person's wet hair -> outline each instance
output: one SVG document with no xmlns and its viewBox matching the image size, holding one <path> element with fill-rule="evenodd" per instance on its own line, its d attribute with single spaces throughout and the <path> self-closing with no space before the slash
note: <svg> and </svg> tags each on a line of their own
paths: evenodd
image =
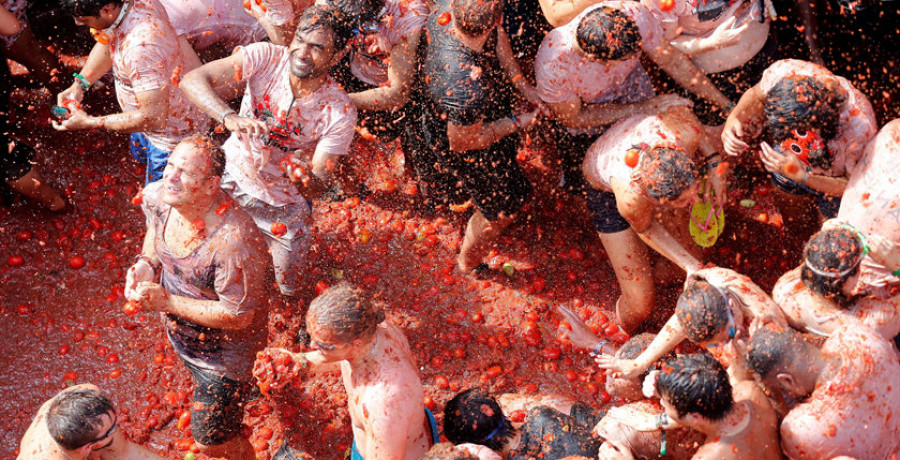
<svg viewBox="0 0 900 460">
<path fill-rule="evenodd" d="M 80 16 L 99 17 L 101 9 L 108 4 L 112 4 L 116 6 L 121 6 L 124 2 L 121 0 L 61 0 L 60 4 L 63 11 L 72 16 Z"/>
<path fill-rule="evenodd" d="M 615 61 L 636 56 L 640 49 L 641 43 L 641 36 L 636 24 L 620 10 L 600 7 L 591 11 L 584 16 L 579 23 L 576 32 L 577 44 L 583 51 L 594 59 Z"/>
<path fill-rule="evenodd" d="M 726 371 L 722 365 L 707 353 L 698 353 L 682 356 L 668 361 L 658 376 L 657 389 L 661 397 L 666 399 L 675 409 L 680 418 L 692 413 L 698 414 L 712 421 L 722 420 L 732 408 L 734 404 L 731 385 Z"/>
<path fill-rule="evenodd" d="M 815 78 L 802 76 L 791 76 L 780 80 L 767 94 L 764 106 L 766 125 L 769 135 L 776 144 L 794 136 L 791 131 L 806 132 L 818 128 L 820 137 L 825 144 L 838 134 L 841 109 L 847 97 L 840 92 L 830 88 Z M 818 151 L 811 151 L 808 158 L 810 165 L 827 168 L 832 164 L 833 160 L 826 147 Z"/>
<path fill-rule="evenodd" d="M 863 247 L 857 233 L 849 228 L 838 227 L 823 230 L 812 236 L 805 246 L 803 254 L 804 262 L 801 268 L 801 279 L 804 285 L 814 292 L 828 299 L 832 299 L 842 306 L 846 305 L 850 299 L 846 298 L 843 292 L 844 285 L 848 279 L 858 273 L 861 260 L 863 256 Z"/>
<path fill-rule="evenodd" d="M 386 319 L 383 311 L 374 308 L 370 301 L 365 297 L 353 286 L 346 282 L 342 282 L 325 290 L 311 302 L 307 315 L 307 321 L 314 319 L 319 326 L 328 330 L 339 340 L 345 343 L 361 338 L 370 337 L 376 333 L 377 326 Z"/>
<path fill-rule="evenodd" d="M 444 413 L 444 434 L 448 440 L 455 444 L 470 443 L 482 445 L 497 451 L 501 450 L 504 444 L 514 433 L 511 421 L 505 416 L 496 400 L 485 392 L 478 388 L 472 388 L 455 395 L 445 406 Z"/>
<path fill-rule="evenodd" d="M 342 26 L 352 31 L 357 30 L 376 19 L 380 11 L 384 6 L 384 0 L 327 0 L 323 3 L 332 10 L 337 20 Z"/>
<path fill-rule="evenodd" d="M 497 24 L 503 10 L 504 4 L 504 0 L 452 0 L 451 5 L 451 11 L 455 27 L 467 36 L 480 36 L 489 31 Z"/>
<path fill-rule="evenodd" d="M 712 339 L 728 326 L 729 319 L 727 299 L 722 291 L 704 280 L 694 280 L 689 283 L 679 297 L 676 304 L 675 314 L 688 339 L 696 343 L 703 343 Z"/>
<path fill-rule="evenodd" d="M 476 460 L 479 458 L 465 450 L 456 449 L 454 445 L 450 443 L 440 443 L 434 445 L 428 452 L 422 460 Z"/>
<path fill-rule="evenodd" d="M 325 29 L 332 31 L 333 41 L 333 52 L 336 53 L 345 48 L 349 39 L 353 36 L 356 20 L 351 18 L 336 7 L 325 5 L 314 5 L 305 9 L 298 20 L 297 27 L 295 33 L 308 33 L 316 30 Z"/>
<path fill-rule="evenodd" d="M 181 141 L 184 142 L 191 142 L 199 148 L 205 150 L 208 154 L 211 170 L 211 176 L 220 177 L 224 174 L 226 159 L 224 152 L 219 144 L 209 136 L 204 134 L 195 134 Z"/>
<path fill-rule="evenodd" d="M 640 166 L 641 170 L 640 182 L 645 189 L 648 195 L 657 200 L 666 199 L 675 200 L 690 187 L 699 176 L 699 169 L 689 155 L 682 150 L 665 147 L 657 147 L 644 154 L 642 157 Z"/>
<path fill-rule="evenodd" d="M 620 359 L 627 359 L 631 360 L 635 359 L 643 353 L 649 346 L 656 336 L 656 334 L 644 332 L 630 338 L 616 351 L 615 356 Z M 676 356 L 673 352 L 669 352 L 663 357 L 652 365 L 642 374 L 641 378 L 645 377 L 651 370 L 659 369 L 664 362 Z"/>
<path fill-rule="evenodd" d="M 745 361 L 748 369 L 758 375 L 761 379 L 765 380 L 772 374 L 784 371 L 794 362 L 798 353 L 803 353 L 807 348 L 808 343 L 804 340 L 801 334 L 789 328 L 783 327 L 773 323 L 769 323 L 755 331 L 748 345 L 747 354 Z"/>
<path fill-rule="evenodd" d="M 75 450 L 95 440 L 101 433 L 97 433 L 103 424 L 103 415 L 111 417 L 115 414 L 115 407 L 107 397 L 97 390 L 85 388 L 66 392 L 55 398 L 48 409 L 46 422 L 48 430 L 52 438 L 63 448 L 67 450 Z"/>
</svg>

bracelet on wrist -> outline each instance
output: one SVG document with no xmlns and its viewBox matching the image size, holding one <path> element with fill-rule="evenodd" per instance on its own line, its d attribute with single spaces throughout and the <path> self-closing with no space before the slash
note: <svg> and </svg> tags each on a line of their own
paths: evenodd
<svg viewBox="0 0 900 460">
<path fill-rule="evenodd" d="M 601 339 L 594 347 L 592 351 L 588 353 L 590 356 L 595 357 L 601 354 L 601 349 L 610 342 L 606 339 Z"/>
<path fill-rule="evenodd" d="M 515 114 L 512 114 L 510 117 L 512 120 L 513 121 L 515 130 L 521 129 L 520 128 L 519 122 Z"/>
<path fill-rule="evenodd" d="M 77 82 L 79 83 L 83 90 L 83 91 L 87 91 L 91 88 L 92 84 L 88 81 L 88 79 L 81 74 L 76 72 L 77 73 L 73 73 L 73 77 L 75 77 Z"/>
</svg>

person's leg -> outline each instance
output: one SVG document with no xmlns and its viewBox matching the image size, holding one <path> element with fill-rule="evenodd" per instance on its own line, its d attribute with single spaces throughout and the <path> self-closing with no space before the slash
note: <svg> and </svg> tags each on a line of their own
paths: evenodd
<svg viewBox="0 0 900 460">
<path fill-rule="evenodd" d="M 4 52 L 5 56 L 12 60 L 20 63 L 26 67 L 37 82 L 44 85 L 54 93 L 60 91 L 71 82 L 64 78 L 55 78 L 56 74 L 62 71 L 62 67 L 57 57 L 37 41 L 30 28 L 25 22 L 25 27 L 13 43 Z"/>
<path fill-rule="evenodd" d="M 459 271 L 467 274 L 476 268 L 492 246 L 516 217 L 499 215 L 496 220 L 490 221 L 482 214 L 480 210 L 476 210 L 470 219 L 466 228 L 464 238 L 460 246 L 460 252 L 457 259 Z"/>
<path fill-rule="evenodd" d="M 690 254 L 695 258 L 702 261 L 703 255 L 703 248 L 694 241 L 689 230 L 689 211 L 685 208 L 670 209 L 660 214 L 658 220 L 674 239 Z M 660 285 L 669 285 L 675 283 L 683 283 L 686 275 L 685 271 L 675 263 L 658 254 L 653 264 L 653 272 L 656 283 Z"/>
<path fill-rule="evenodd" d="M 15 180 L 8 180 L 7 185 L 13 190 L 44 205 L 51 211 L 56 212 L 64 210 L 66 206 L 66 201 L 52 188 L 44 181 L 39 172 L 37 166 L 35 166 L 23 176 Z"/>
<path fill-rule="evenodd" d="M 194 395 L 191 410 L 191 428 L 195 442 L 202 452 L 207 456 L 235 460 L 255 460 L 256 456 L 250 441 L 241 435 L 241 426 L 243 415 L 243 406 L 250 387 L 248 383 L 237 382 L 197 367 L 185 360 L 185 366 L 192 372 L 194 383 Z"/>
<path fill-rule="evenodd" d="M 651 265 L 650 251 L 645 244 L 631 228 L 617 233 L 597 233 L 608 256 L 617 278 L 622 293 L 616 304 L 616 313 L 619 325 L 623 329 L 630 334 L 634 333 L 651 313 L 655 303 L 655 285 Z"/>
</svg>

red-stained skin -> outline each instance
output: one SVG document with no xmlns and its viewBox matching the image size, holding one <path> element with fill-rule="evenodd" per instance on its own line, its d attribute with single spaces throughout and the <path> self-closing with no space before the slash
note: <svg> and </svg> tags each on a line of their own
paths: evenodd
<svg viewBox="0 0 900 460">
<path fill-rule="evenodd" d="M 373 193 L 366 201 L 314 202 L 315 236 L 308 279 L 299 304 L 305 306 L 315 296 L 317 283 L 335 284 L 337 275 L 358 285 L 382 303 L 390 319 L 404 330 L 419 366 L 426 395 L 440 421 L 443 404 L 458 390 L 479 385 L 494 393 L 554 393 L 597 405 L 609 399 L 587 354 L 558 339 L 559 318 L 551 307 L 558 302 L 571 304 L 595 331 L 613 330 L 614 303 L 619 294 L 614 276 L 585 211 L 549 191 L 557 179 L 537 142 L 531 145 L 524 170 L 535 184 L 535 197 L 486 260 L 498 273 L 484 281 L 461 277 L 452 269 L 468 213 L 443 211 L 430 218 L 415 211 L 415 183 L 404 173 L 397 147 L 361 142 L 353 147 L 355 166 Z M 0 321 L 4 326 L 0 371 L 16 387 L 4 386 L 0 398 L 0 458 L 10 457 L 38 407 L 69 382 L 93 382 L 108 392 L 119 409 L 119 425 L 132 439 L 168 449 L 170 458 L 181 458 L 190 446 L 190 428 L 178 429 L 179 416 L 191 407 L 191 377 L 166 341 L 158 319 L 139 311 L 130 316 L 123 311 L 124 271 L 139 252 L 144 230 L 143 214 L 131 202 L 141 189 L 144 166 L 129 158 L 124 137 L 84 132 L 69 136 L 51 136 L 45 120 L 50 115 L 21 107 L 14 112 L 29 129 L 24 137 L 34 145 L 41 141 L 45 175 L 76 207 L 66 215 L 52 216 L 23 201 L 0 209 L 0 261 L 16 254 L 24 259 L 20 266 L 0 265 Z M 339 458 L 352 441 L 346 397 L 337 374 L 297 379 L 288 404 L 267 396 L 247 405 L 244 422 L 254 446 L 267 458 L 276 451 L 289 426 L 296 444 L 318 459 Z M 788 230 L 752 220 L 762 210 L 774 216 L 773 197 L 754 194 L 751 183 L 735 184 L 731 205 L 726 207 L 727 227 L 718 245 L 707 251 L 706 260 L 744 272 L 768 290 L 781 272 L 798 263 L 799 248 L 812 231 L 797 224 Z M 271 346 L 285 346 L 302 318 L 294 303 L 286 308 L 275 294 L 269 324 Z M 671 289 L 660 292 L 661 311 L 653 314 L 659 326 L 671 313 L 677 293 Z M 744 197 L 760 203 L 750 210 L 735 204 Z M 69 264 L 72 256 L 84 257 L 85 265 L 76 271 Z M 499 268 L 507 261 L 516 268 L 509 278 Z M 776 270 L 764 270 L 765 258 L 776 260 Z M 100 102 L 115 104 L 108 94 Z M 109 363 L 110 352 L 119 358 Z M 118 257 L 103 258 L 108 251 Z"/>
</svg>

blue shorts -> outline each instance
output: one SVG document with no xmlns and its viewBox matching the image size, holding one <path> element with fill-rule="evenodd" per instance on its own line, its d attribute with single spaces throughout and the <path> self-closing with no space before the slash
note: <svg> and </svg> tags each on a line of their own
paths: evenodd
<svg viewBox="0 0 900 460">
<path fill-rule="evenodd" d="M 165 151 L 154 146 L 143 133 L 132 133 L 130 136 L 130 151 L 133 157 L 139 161 L 147 165 L 145 180 L 145 185 L 161 179 L 169 156 L 171 152 Z"/>
<path fill-rule="evenodd" d="M 827 195 L 819 191 L 810 188 L 803 184 L 795 182 L 777 173 L 770 174 L 770 176 L 777 187 L 784 192 L 796 195 L 813 195 L 821 215 L 828 219 L 837 217 L 841 202 L 841 196 Z"/>
<path fill-rule="evenodd" d="M 437 444 L 440 442 L 436 419 L 432 413 L 428 408 L 424 408 L 428 420 L 432 438 L 432 443 Z M 350 460 L 365 460 L 356 447 L 356 443 L 354 439 L 350 452 Z"/>
<path fill-rule="evenodd" d="M 614 193 L 596 189 L 588 188 L 586 194 L 587 206 L 591 213 L 596 230 L 600 233 L 607 234 L 622 232 L 630 228 L 630 224 L 618 211 L 615 195 Z"/>
</svg>

